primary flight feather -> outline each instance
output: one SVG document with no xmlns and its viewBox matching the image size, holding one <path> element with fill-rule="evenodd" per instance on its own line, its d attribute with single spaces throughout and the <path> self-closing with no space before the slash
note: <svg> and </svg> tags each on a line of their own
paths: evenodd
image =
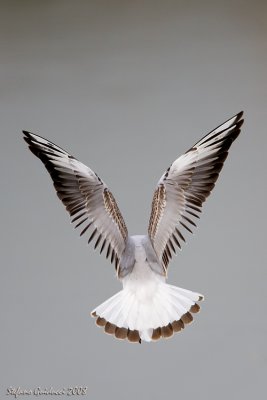
<svg viewBox="0 0 267 400">
<path fill-rule="evenodd" d="M 101 178 L 94 172 L 67 152 L 53 143 L 35 134 L 23 130 L 24 138 L 32 152 L 43 162 L 53 181 L 57 194 L 71 216 L 71 220 L 80 231 L 80 235 L 87 235 L 88 243 L 94 242 L 94 248 L 100 247 L 100 254 L 104 251 L 115 267 L 123 286 L 122 290 L 93 310 L 91 315 L 96 318 L 97 325 L 104 327 L 105 332 L 111 334 L 120 339 L 127 339 L 132 342 L 150 341 L 171 336 L 193 320 L 192 313 L 198 312 L 200 308 L 198 304 L 203 298 L 201 294 L 167 284 L 166 279 L 168 265 L 177 248 L 181 249 L 185 239 L 185 232 L 192 232 L 200 215 L 202 205 L 214 187 L 231 145 L 239 134 L 243 121 L 241 112 L 205 136 L 185 153 L 174 161 L 160 179 L 154 193 L 147 235 L 129 236 L 126 225 L 113 195 Z"/>
</svg>

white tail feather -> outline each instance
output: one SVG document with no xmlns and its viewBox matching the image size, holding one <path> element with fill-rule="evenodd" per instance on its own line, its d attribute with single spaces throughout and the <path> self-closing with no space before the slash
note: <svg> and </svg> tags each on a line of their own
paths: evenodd
<svg viewBox="0 0 267 400">
<path fill-rule="evenodd" d="M 138 331 L 139 338 L 145 341 L 150 341 L 153 339 L 154 331 L 160 328 L 161 330 L 161 336 L 165 337 L 173 335 L 174 328 L 171 324 L 175 321 L 183 321 L 185 315 L 187 315 L 187 323 L 192 320 L 189 313 L 193 306 L 204 297 L 201 294 L 167 284 L 164 282 L 160 282 L 152 296 L 144 296 L 139 294 L 142 292 L 135 292 L 126 287 L 96 308 L 92 313 L 93 316 L 98 317 L 99 325 L 105 326 L 108 321 L 110 331 L 105 329 L 107 333 L 114 333 L 118 338 L 120 335 L 116 335 L 116 330 L 122 328 L 129 331 Z M 168 327 L 168 335 L 162 329 Z M 110 326 L 114 327 L 111 330 Z"/>
</svg>

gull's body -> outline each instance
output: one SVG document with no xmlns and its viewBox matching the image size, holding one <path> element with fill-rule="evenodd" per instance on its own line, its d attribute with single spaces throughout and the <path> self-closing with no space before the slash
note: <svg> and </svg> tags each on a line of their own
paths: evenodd
<svg viewBox="0 0 267 400">
<path fill-rule="evenodd" d="M 193 319 L 191 314 L 199 311 L 198 301 L 204 299 L 201 294 L 166 284 L 168 265 L 177 247 L 181 249 L 182 245 L 185 241 L 185 232 L 192 232 L 196 219 L 200 216 L 202 204 L 209 195 L 215 184 L 232 143 L 239 134 L 242 123 L 241 112 L 205 136 L 183 155 L 173 162 L 160 179 L 154 194 L 147 235 L 129 236 L 127 228 L 114 197 L 104 182 L 91 169 L 80 162 L 64 150 L 40 136 L 24 131 L 26 141 L 30 149 L 44 164 L 50 174 L 59 197 L 72 217 L 72 222 L 82 229 L 79 235 L 84 235 L 91 231 L 88 242 L 95 240 L 95 249 L 99 246 L 101 254 L 106 249 L 106 257 L 115 263 L 117 274 L 122 283 L 123 289 L 92 311 L 98 325 L 104 327 L 106 333 L 113 334 L 118 338 L 136 342 L 156 340 L 162 337 L 168 337 L 184 328 L 185 324 L 190 323 Z"/>
</svg>

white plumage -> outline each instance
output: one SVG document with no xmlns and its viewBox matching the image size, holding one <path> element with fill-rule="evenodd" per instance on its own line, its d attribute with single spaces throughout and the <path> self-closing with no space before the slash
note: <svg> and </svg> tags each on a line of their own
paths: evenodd
<svg viewBox="0 0 267 400">
<path fill-rule="evenodd" d="M 153 330 L 159 327 L 168 326 L 169 322 L 178 321 L 190 310 L 193 305 L 203 297 L 201 294 L 185 290 L 165 283 L 165 277 L 154 272 L 149 266 L 146 260 L 146 254 L 141 241 L 146 240 L 146 236 L 132 236 L 136 245 L 135 250 L 135 256 L 136 262 L 132 273 L 121 279 L 123 286 L 123 290 L 96 308 L 93 312 L 110 323 L 118 327 L 139 331 L 140 339 L 151 342 Z"/>
<path fill-rule="evenodd" d="M 88 242 L 95 241 L 95 248 L 100 247 L 100 253 L 106 250 L 106 257 L 115 263 L 118 278 L 121 280 L 124 289 L 94 309 L 91 314 L 96 318 L 97 325 L 104 327 L 105 332 L 111 334 L 120 339 L 127 339 L 133 342 L 149 341 L 172 336 L 193 320 L 192 314 L 199 311 L 198 302 L 204 298 L 201 294 L 173 286 L 166 283 L 168 265 L 177 248 L 181 249 L 182 245 L 185 241 L 185 232 L 191 232 L 196 225 L 196 219 L 200 216 L 202 204 L 209 195 L 214 186 L 232 143 L 240 133 L 240 128 L 243 122 L 241 112 L 205 136 L 182 156 L 175 160 L 159 180 L 152 202 L 152 207 L 147 235 L 128 236 L 127 228 L 114 197 L 104 182 L 90 169 L 61 148 L 38 135 L 23 130 L 30 149 L 44 164 L 50 174 L 59 197 L 70 214 L 75 227 L 81 229 L 80 235 L 89 234 Z"/>
</svg>

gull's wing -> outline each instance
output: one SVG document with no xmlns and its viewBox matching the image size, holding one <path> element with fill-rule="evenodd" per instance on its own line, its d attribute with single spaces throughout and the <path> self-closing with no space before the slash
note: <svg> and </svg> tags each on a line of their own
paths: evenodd
<svg viewBox="0 0 267 400">
<path fill-rule="evenodd" d="M 242 115 L 242 111 L 230 119 L 205 136 L 183 155 L 174 161 L 159 181 L 156 189 L 154 193 L 148 231 L 149 236 L 155 251 L 162 264 L 163 269 L 166 271 L 169 261 L 172 257 L 176 246 L 181 249 L 181 244 L 185 241 L 183 229 L 192 233 L 192 228 L 196 226 L 195 219 L 198 218 L 201 211 L 202 204 L 210 194 L 215 185 L 232 142 L 236 139 L 240 132 L 240 128 L 243 123 Z"/>
<path fill-rule="evenodd" d="M 58 196 L 65 206 L 71 217 L 75 227 L 81 229 L 80 235 L 91 233 L 89 235 L 88 243 L 96 239 L 94 247 L 100 246 L 100 254 L 107 247 L 106 257 L 111 258 L 111 262 L 115 261 L 116 270 L 118 270 L 122 253 L 125 247 L 125 243 L 128 236 L 127 228 L 114 198 L 104 182 L 88 167 L 80 162 L 61 148 L 47 140 L 35 134 L 23 130 L 25 140 L 28 144 L 31 151 L 43 162 L 53 181 Z"/>
</svg>

